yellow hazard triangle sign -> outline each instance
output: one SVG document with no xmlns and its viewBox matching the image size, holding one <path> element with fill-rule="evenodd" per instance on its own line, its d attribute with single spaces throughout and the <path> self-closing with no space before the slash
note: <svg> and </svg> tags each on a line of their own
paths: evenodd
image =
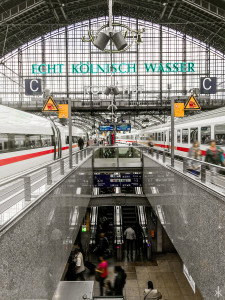
<svg viewBox="0 0 225 300">
<path fill-rule="evenodd" d="M 195 95 L 191 95 L 185 105 L 184 109 L 187 110 L 201 110 L 201 108 L 197 100 L 194 96 Z"/>
<path fill-rule="evenodd" d="M 51 112 L 58 111 L 58 107 L 57 105 L 51 96 L 49 96 L 42 109 L 42 112 Z"/>
</svg>

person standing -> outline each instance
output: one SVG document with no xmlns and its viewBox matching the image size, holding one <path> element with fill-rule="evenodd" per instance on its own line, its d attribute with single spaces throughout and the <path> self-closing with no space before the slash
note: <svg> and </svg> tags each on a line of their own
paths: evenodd
<svg viewBox="0 0 225 300">
<path fill-rule="evenodd" d="M 75 264 L 75 268 L 76 280 L 80 279 L 81 281 L 85 281 L 84 276 L 85 267 L 84 264 L 83 257 L 82 253 L 81 253 L 79 248 L 75 248 L 75 252 L 74 261 L 76 265 Z"/>
<path fill-rule="evenodd" d="M 126 283 L 126 278 L 127 276 L 125 272 L 122 268 L 121 266 L 115 266 L 114 269 L 115 274 L 116 274 L 114 282 L 114 295 L 117 296 L 123 296 L 123 289 Z"/>
<path fill-rule="evenodd" d="M 205 161 L 211 164 L 217 165 L 221 165 L 222 164 L 224 160 L 223 151 L 219 146 L 216 146 L 216 144 L 214 140 L 211 140 L 209 149 L 207 149 L 206 154 L 206 156 Z M 215 178 L 217 174 L 217 168 L 213 166 L 210 166 L 211 174 L 211 183 L 215 183 Z"/>
<path fill-rule="evenodd" d="M 131 252 L 131 257 L 133 257 L 133 245 L 135 238 L 136 240 L 136 235 L 134 229 L 133 231 L 132 227 L 129 227 L 125 230 L 124 235 L 126 240 L 127 248 L 127 256 L 129 256 L 129 252 Z"/>
<path fill-rule="evenodd" d="M 99 261 L 100 261 L 98 268 L 97 267 L 96 272 L 99 272 L 100 274 L 100 282 L 99 280 L 100 288 L 100 296 L 103 296 L 103 291 L 105 279 L 107 278 L 108 274 L 108 264 L 106 260 L 102 257 L 99 257 Z"/>
<path fill-rule="evenodd" d="M 143 252 L 143 232 L 142 228 L 138 222 L 135 227 L 136 241 L 136 252 L 140 257 L 142 250 Z"/>
<path fill-rule="evenodd" d="M 157 300 L 162 299 L 162 295 L 161 294 L 158 290 L 153 288 L 153 283 L 150 281 L 148 281 L 148 289 L 145 289 L 144 293 L 144 297 L 143 300 Z"/>
<path fill-rule="evenodd" d="M 93 146 L 94 142 L 92 138 L 91 136 L 88 142 L 88 145 L 91 146 Z"/>
<path fill-rule="evenodd" d="M 82 150 L 84 145 L 84 141 L 82 137 L 81 136 L 78 140 L 78 146 L 80 150 Z"/>
</svg>

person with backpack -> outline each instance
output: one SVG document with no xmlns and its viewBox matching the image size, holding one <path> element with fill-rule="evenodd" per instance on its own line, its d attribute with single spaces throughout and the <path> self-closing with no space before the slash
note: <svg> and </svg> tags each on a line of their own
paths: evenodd
<svg viewBox="0 0 225 300">
<path fill-rule="evenodd" d="M 148 281 L 148 289 L 145 289 L 144 293 L 144 297 L 143 300 L 157 300 L 162 299 L 162 296 L 160 292 L 156 289 L 154 289 L 153 284 L 151 281 Z"/>
<path fill-rule="evenodd" d="M 123 296 L 123 289 L 126 283 L 126 278 L 127 276 L 125 272 L 122 268 L 121 266 L 115 266 L 114 269 L 115 274 L 116 274 L 114 282 L 114 295 L 117 296 Z"/>
</svg>

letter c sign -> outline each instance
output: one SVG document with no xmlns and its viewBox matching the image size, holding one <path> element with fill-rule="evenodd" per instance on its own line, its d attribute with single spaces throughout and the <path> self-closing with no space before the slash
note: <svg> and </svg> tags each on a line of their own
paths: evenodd
<svg viewBox="0 0 225 300">
<path fill-rule="evenodd" d="M 42 93 L 41 83 L 41 79 L 25 79 L 25 95 L 29 96 L 34 95 L 41 95 Z"/>
<path fill-rule="evenodd" d="M 203 94 L 216 94 L 216 79 L 218 78 L 214 77 L 201 77 L 200 80 L 200 93 Z"/>
</svg>

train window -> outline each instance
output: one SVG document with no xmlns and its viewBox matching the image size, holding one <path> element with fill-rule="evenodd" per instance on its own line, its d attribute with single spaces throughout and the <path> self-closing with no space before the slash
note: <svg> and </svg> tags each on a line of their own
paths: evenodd
<svg viewBox="0 0 225 300">
<path fill-rule="evenodd" d="M 180 143 L 181 141 L 181 130 L 177 130 L 177 143 Z"/>
<path fill-rule="evenodd" d="M 14 146 L 15 150 L 17 150 L 24 149 L 25 147 L 25 135 L 15 135 L 14 140 L 15 138 Z"/>
<path fill-rule="evenodd" d="M 8 144 L 9 146 L 8 139 L 8 135 L 6 134 L 0 134 L 0 153 L 3 152 L 7 152 L 8 150 Z"/>
<path fill-rule="evenodd" d="M 196 141 L 198 141 L 198 128 L 191 128 L 190 131 L 190 142 L 193 143 Z"/>
<path fill-rule="evenodd" d="M 161 136 L 162 136 L 161 140 L 164 141 L 164 132 L 162 132 Z"/>
<path fill-rule="evenodd" d="M 211 139 L 211 126 L 204 126 L 206 127 L 201 127 L 201 144 L 209 144 L 209 143 Z"/>
<path fill-rule="evenodd" d="M 214 129 L 215 139 L 216 144 L 221 145 L 225 145 L 225 124 L 221 124 L 219 125 L 215 125 Z"/>
<path fill-rule="evenodd" d="M 30 140 L 30 147 L 33 148 L 38 148 L 42 147 L 41 140 L 41 136 L 39 135 L 31 135 L 29 136 Z"/>
<path fill-rule="evenodd" d="M 158 139 L 158 136 L 156 132 L 154 135 L 155 137 L 155 141 L 159 140 Z"/>
<path fill-rule="evenodd" d="M 158 141 L 161 141 L 161 133 L 159 131 L 158 136 Z"/>
<path fill-rule="evenodd" d="M 41 139 L 42 147 L 47 147 L 52 146 L 52 137 L 48 135 L 41 135 Z"/>
<path fill-rule="evenodd" d="M 188 129 L 182 129 L 182 143 L 188 143 Z"/>
</svg>

